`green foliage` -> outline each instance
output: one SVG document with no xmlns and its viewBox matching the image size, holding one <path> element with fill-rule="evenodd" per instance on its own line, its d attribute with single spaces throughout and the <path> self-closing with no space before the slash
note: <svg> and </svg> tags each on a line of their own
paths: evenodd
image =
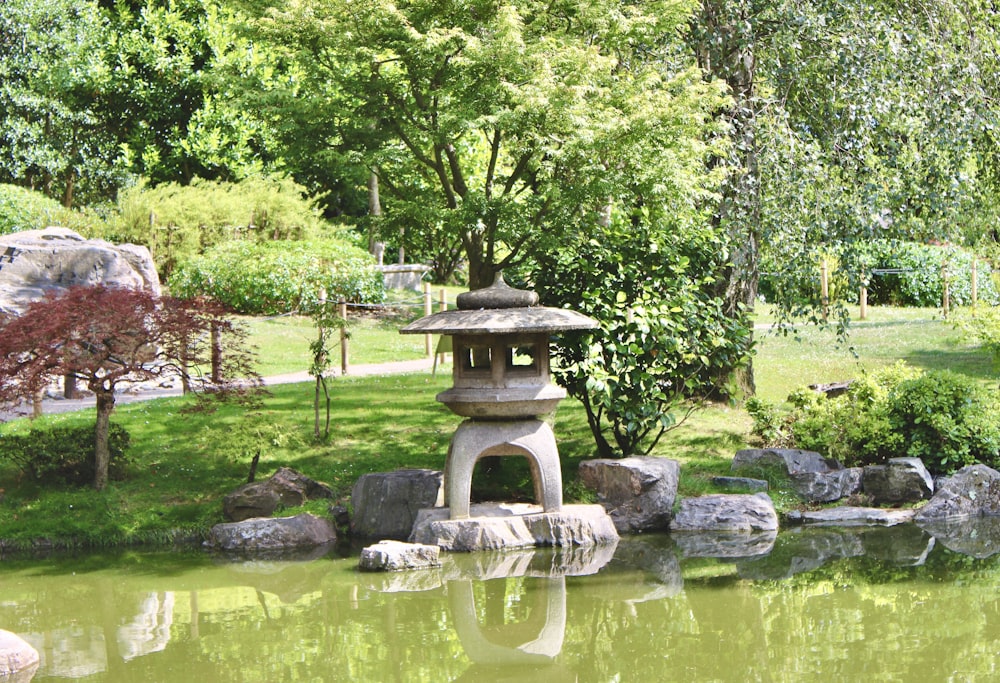
<svg viewBox="0 0 1000 683">
<path fill-rule="evenodd" d="M 820 304 L 819 261 L 826 257 L 830 268 L 831 300 L 857 303 L 859 285 L 866 284 L 868 288 L 868 303 L 874 305 L 933 307 L 942 305 L 944 286 L 943 275 L 947 274 L 950 305 L 954 306 L 971 305 L 971 278 L 973 253 L 952 245 L 940 245 L 888 240 L 870 240 L 809 247 L 801 259 L 789 259 L 788 254 L 775 251 L 766 252 L 760 286 L 761 295 L 768 301 L 779 301 L 801 306 Z M 977 295 L 980 303 L 997 304 L 1000 300 L 1000 295 L 991 277 L 988 263 L 981 261 L 977 264 Z"/>
<path fill-rule="evenodd" d="M 0 184 L 0 234 L 43 228 L 49 225 L 54 225 L 58 223 L 58 217 L 63 211 L 62 205 L 40 193 L 12 185 Z"/>
<path fill-rule="evenodd" d="M 256 242 L 237 241 L 220 244 L 206 251 L 204 255 L 192 258 L 182 263 L 169 280 L 170 289 L 176 296 L 187 297 L 202 295 L 211 296 L 233 310 L 244 314 L 277 314 L 300 310 L 308 312 L 318 303 L 321 291 L 331 300 L 344 299 L 351 302 L 364 303 L 379 302 L 385 297 L 382 276 L 374 267 L 374 261 L 367 252 L 344 242 L 332 240 Z"/>
<path fill-rule="evenodd" d="M 0 458 L 14 464 L 21 472 L 40 484 L 51 484 L 77 486 L 91 485 L 94 480 L 95 446 L 95 427 L 68 426 L 34 429 L 22 434 L 0 434 Z M 127 467 L 133 462 L 126 452 L 130 444 L 130 435 L 122 425 L 112 423 L 109 428 L 109 448 L 110 452 L 109 477 L 113 480 L 121 480 L 125 478 Z"/>
<path fill-rule="evenodd" d="M 543 302 L 574 308 L 598 320 L 599 330 L 557 340 L 553 350 L 555 379 L 584 404 L 601 457 L 624 456 L 651 451 L 663 433 L 679 423 L 674 411 L 689 412 L 695 406 L 684 401 L 705 397 L 717 390 L 720 372 L 744 363 L 749 349 L 748 330 L 723 313 L 721 300 L 712 295 L 712 273 L 719 250 L 713 231 L 705 229 L 657 229 L 648 215 L 629 225 L 613 225 L 601 235 L 552 253 L 532 276 Z"/>
<path fill-rule="evenodd" d="M 990 353 L 996 367 L 1000 367 L 1000 311 L 995 307 L 977 309 L 971 314 L 966 312 L 956 317 L 954 323 L 964 334 L 967 338 L 979 344 Z"/>
<path fill-rule="evenodd" d="M 320 235 L 324 226 L 313 201 L 305 197 L 305 190 L 288 178 L 275 177 L 263 178 L 255 177 L 236 183 L 197 180 L 189 185 L 169 183 L 152 187 L 142 184 L 123 192 L 118 202 L 119 218 L 108 238 L 148 245 L 162 277 L 167 280 L 177 265 L 220 243 L 236 239 L 255 241 L 303 239 Z"/>
<path fill-rule="evenodd" d="M 906 435 L 906 455 L 921 458 L 931 472 L 950 472 L 975 462 L 981 462 L 994 467 L 1000 462 L 1000 402 L 995 391 L 985 389 L 969 378 L 947 371 L 937 371 L 901 383 L 890 393 L 888 419 L 892 428 Z"/>
<path fill-rule="evenodd" d="M 920 458 L 932 473 L 949 473 L 975 461 L 994 466 L 1000 461 L 1000 398 L 995 390 L 984 388 L 973 379 L 945 370 L 922 373 L 901 362 L 854 381 L 845 396 L 833 398 L 804 389 L 788 397 L 793 409 L 782 416 L 773 405 L 758 401 L 748 408 L 753 419 L 751 433 L 766 445 L 795 447 L 816 451 L 850 466 L 885 463 L 891 457 L 911 456 Z"/>
</svg>

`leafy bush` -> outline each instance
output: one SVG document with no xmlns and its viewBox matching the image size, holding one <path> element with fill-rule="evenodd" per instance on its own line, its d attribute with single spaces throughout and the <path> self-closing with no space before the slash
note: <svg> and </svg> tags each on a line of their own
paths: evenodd
<svg viewBox="0 0 1000 683">
<path fill-rule="evenodd" d="M 967 314 L 960 315 L 954 319 L 956 327 L 962 331 L 967 338 L 979 344 L 991 354 L 995 366 L 1000 367 L 1000 312 L 995 308 L 986 308 L 976 311 L 975 316 Z"/>
<path fill-rule="evenodd" d="M 953 245 L 934 245 L 883 240 L 816 247 L 799 268 L 795 263 L 777 262 L 777 254 L 763 266 L 759 292 L 769 301 L 785 301 L 801 305 L 818 305 L 820 296 L 818 262 L 826 256 L 831 269 L 831 299 L 857 304 L 859 287 L 864 279 L 868 289 L 869 304 L 930 307 L 941 306 L 943 297 L 942 265 L 946 266 L 949 282 L 949 298 L 952 305 L 958 306 L 971 304 L 971 265 L 974 254 Z M 993 305 L 1000 302 L 1000 297 L 985 261 L 978 264 L 977 285 L 979 301 Z"/>
<path fill-rule="evenodd" d="M 710 231 L 672 226 L 668 230 L 638 221 L 603 228 L 604 233 L 571 246 L 565 245 L 540 259 L 532 277 L 542 302 L 576 309 L 598 320 L 599 328 L 591 332 L 563 336 L 553 342 L 554 378 L 571 395 L 583 402 L 601 458 L 649 453 L 663 433 L 680 423 L 675 413 L 688 413 L 696 404 L 687 401 L 712 395 L 721 383 L 719 378 L 745 362 L 750 346 L 749 332 L 735 316 L 726 315 L 721 300 L 715 296 L 713 275 L 719 265 L 716 259 L 725 252 Z"/>
<path fill-rule="evenodd" d="M 40 483 L 83 486 L 92 484 L 94 479 L 95 443 L 95 426 L 57 427 L 49 429 L 32 429 L 26 434 L 0 435 L 0 457 L 15 464 L 21 472 Z M 130 443 L 130 436 L 123 426 L 112 423 L 109 430 L 109 445 L 111 456 L 109 468 L 109 478 L 117 480 L 124 479 L 127 467 L 131 461 L 126 452 Z"/>
<path fill-rule="evenodd" d="M 64 208 L 56 201 L 39 192 L 8 184 L 0 184 L 0 235 L 29 230 L 43 229 L 50 226 L 62 226 L 86 233 L 92 219 L 83 214 Z"/>
<path fill-rule="evenodd" d="M 921 372 L 900 363 L 854 382 L 845 396 L 833 398 L 807 390 L 796 391 L 789 399 L 793 410 L 782 416 L 773 405 L 758 401 L 748 407 L 754 422 L 752 432 L 764 445 L 796 447 L 816 451 L 850 466 L 880 464 L 893 457 L 908 456 L 920 458 L 931 473 L 949 473 L 975 461 L 994 466 L 1000 462 L 1000 402 L 995 391 L 983 388 L 973 380 L 948 371 Z"/>
<path fill-rule="evenodd" d="M 278 314 L 296 310 L 307 311 L 313 308 L 322 289 L 329 300 L 343 299 L 353 302 L 380 302 L 385 297 L 382 276 L 374 267 L 374 260 L 367 252 L 343 242 L 332 240 L 258 242 L 238 241 L 221 244 L 180 264 L 169 280 L 169 286 L 173 295 L 184 298 L 202 295 L 212 296 L 235 311 L 246 314 Z"/>
<path fill-rule="evenodd" d="M 238 183 L 196 180 L 189 185 L 170 183 L 153 187 L 143 184 L 121 193 L 118 207 L 119 217 L 107 238 L 116 241 L 127 241 L 149 246 L 162 277 L 167 280 L 177 265 L 222 242 L 236 239 L 254 241 L 302 239 L 316 235 L 324 225 L 314 201 L 305 198 L 305 189 L 287 178 L 251 178 Z"/>
<path fill-rule="evenodd" d="M 903 382 L 890 392 L 888 418 L 892 427 L 906 435 L 906 455 L 920 458 L 931 472 L 949 472 L 976 462 L 982 462 L 992 466 L 997 464 L 1000 452 L 1000 409 L 995 392 L 987 391 L 971 379 L 949 371 L 935 371 L 918 378 Z"/>
</svg>

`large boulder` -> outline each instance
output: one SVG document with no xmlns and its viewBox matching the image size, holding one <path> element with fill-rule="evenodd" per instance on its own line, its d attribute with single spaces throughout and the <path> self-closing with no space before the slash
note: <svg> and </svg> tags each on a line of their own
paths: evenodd
<svg viewBox="0 0 1000 683">
<path fill-rule="evenodd" d="M 336 533 L 332 521 L 309 514 L 302 514 L 293 517 L 273 518 L 255 518 L 239 522 L 219 524 L 212 527 L 205 544 L 209 547 L 220 551 L 254 554 L 255 553 L 273 553 L 285 550 L 308 548 L 334 543 L 336 539 Z"/>
<path fill-rule="evenodd" d="M 718 494 L 686 498 L 681 501 L 680 506 L 670 525 L 670 531 L 709 531 L 732 532 L 774 531 L 778 529 L 778 518 L 771 498 L 765 492 L 754 494 Z"/>
<path fill-rule="evenodd" d="M 89 240 L 66 228 L 51 227 L 46 229 L 20 232 L 0 236 L 0 314 L 19 314 L 33 301 L 43 298 L 46 292 L 75 285 L 101 285 L 143 289 L 159 294 L 160 284 L 152 258 L 147 248 L 128 244 L 119 246 L 103 240 Z"/>
<path fill-rule="evenodd" d="M 763 470 L 774 468 L 789 478 L 793 488 L 799 497 L 808 502 L 831 502 L 856 493 L 860 490 L 862 472 L 860 468 L 844 468 L 842 464 L 834 459 L 826 458 L 815 452 L 797 449 L 745 449 L 737 452 L 730 467 L 734 472 L 747 471 L 759 474 Z"/>
<path fill-rule="evenodd" d="M 870 465 L 863 468 L 862 490 L 877 504 L 892 504 L 914 502 L 930 498 L 934 489 L 933 480 L 920 458 L 905 457 L 889 459 L 886 465 Z"/>
<path fill-rule="evenodd" d="M 914 521 L 922 526 L 931 523 L 952 518 L 969 518 L 1000 515 L 1000 472 L 981 464 L 976 464 L 963 468 L 951 476 L 940 481 L 932 498 L 916 515 Z"/>
<path fill-rule="evenodd" d="M 280 504 L 285 507 L 297 507 L 309 500 L 328 498 L 333 498 L 333 493 L 329 486 L 316 481 L 290 468 L 282 467 L 267 480 L 245 484 L 226 496 L 223 501 L 223 512 L 226 519 L 232 522 L 236 522 L 258 517 L 270 517 Z"/>
<path fill-rule="evenodd" d="M 579 476 L 583 483 L 597 492 L 599 501 L 607 511 L 619 533 L 633 533 L 645 531 L 664 530 L 668 528 L 677 492 L 680 468 L 677 461 L 658 457 L 632 457 L 621 459 L 599 459 L 582 462 L 579 467 Z"/>
<path fill-rule="evenodd" d="M 4 683 L 26 683 L 31 680 L 39 666 L 40 658 L 38 651 L 18 635 L 7 630 L 0 630 L 0 680 Z"/>
<path fill-rule="evenodd" d="M 443 502 L 443 476 L 440 471 L 421 469 L 402 469 L 390 472 L 365 474 L 358 479 L 353 488 L 351 497 L 354 513 L 350 521 L 351 535 L 359 538 L 405 540 L 409 537 L 418 513 L 422 509 L 435 507 Z"/>
</svg>

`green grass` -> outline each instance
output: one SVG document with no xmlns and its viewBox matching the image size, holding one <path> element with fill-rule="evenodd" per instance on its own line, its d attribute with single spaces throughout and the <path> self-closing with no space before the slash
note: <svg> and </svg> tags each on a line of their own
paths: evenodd
<svg viewBox="0 0 1000 683">
<path fill-rule="evenodd" d="M 754 361 L 758 396 L 773 402 L 782 402 L 793 389 L 809 384 L 845 381 L 901 360 L 924 370 L 946 368 L 988 382 L 995 383 L 996 375 L 990 355 L 969 342 L 951 323 L 933 315 L 933 309 L 907 309 L 877 308 L 869 310 L 868 320 L 853 322 L 846 342 L 840 343 L 833 331 L 804 326 L 794 334 L 784 335 L 767 330 L 756 330 L 757 355 Z"/>
<path fill-rule="evenodd" d="M 0 462 L 0 538 L 26 548 L 42 537 L 63 545 L 99 546 L 167 542 L 179 531 L 194 535 L 221 521 L 221 498 L 246 480 L 252 453 L 261 448 L 258 478 L 267 477 L 280 466 L 291 466 L 331 485 L 343 503 L 348 500 L 351 486 L 364 473 L 408 467 L 442 469 L 450 438 L 460 421 L 433 398 L 451 383 L 449 373 L 336 378 L 333 383 L 333 419 L 330 439 L 313 440 L 312 385 L 276 385 L 252 419 L 239 406 L 221 406 L 213 413 L 189 412 L 190 399 L 174 398 L 118 406 L 113 419 L 131 432 L 135 462 L 126 481 L 112 482 L 106 490 L 43 488 L 21 479 L 9 464 Z M 990 382 L 997 381 L 988 354 L 966 345 L 948 323 L 930 320 L 902 320 L 889 315 L 853 329 L 850 341 L 858 356 L 836 345 L 832 334 L 804 328 L 800 339 L 763 335 L 755 364 L 760 395 L 781 401 L 792 388 L 808 383 L 850 379 L 862 371 L 902 358 L 919 367 L 950 368 Z M 681 462 L 681 496 L 712 492 L 711 477 L 728 472 L 733 452 L 745 446 L 750 420 L 742 410 L 715 405 L 696 414 L 662 440 L 654 453 Z M 567 499 L 593 499 L 575 481 L 579 461 L 594 457 L 595 450 L 581 404 L 566 399 L 557 412 L 554 427 L 559 444 Z M 269 372 L 294 371 L 294 351 L 280 355 L 309 326 L 259 320 L 255 335 L 270 345 Z M 501 458 L 500 487 L 515 497 L 531 497 L 531 482 L 526 459 Z M 0 435 L 49 424 L 93 424 L 92 410 L 0 424 Z M 372 328 L 371 346 L 414 339 L 397 334 L 398 321 L 368 319 L 363 322 Z M 258 442 L 245 437 L 253 424 L 270 425 Z M 489 482 L 478 474 L 473 478 L 480 496 L 490 495 Z M 422 356 L 422 338 L 417 338 L 414 357 Z M 781 507 L 795 504 L 778 497 Z"/>
</svg>

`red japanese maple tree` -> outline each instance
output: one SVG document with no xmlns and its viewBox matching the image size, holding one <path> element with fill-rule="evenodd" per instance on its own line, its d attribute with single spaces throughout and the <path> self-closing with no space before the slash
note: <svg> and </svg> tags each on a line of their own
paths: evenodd
<svg viewBox="0 0 1000 683">
<path fill-rule="evenodd" d="M 244 331 L 232 322 L 217 303 L 204 299 L 182 300 L 133 289 L 98 286 L 77 286 L 51 293 L 43 299 L 32 303 L 21 315 L 0 321 L 0 403 L 9 404 L 31 399 L 57 377 L 69 377 L 84 384 L 96 396 L 95 461 L 95 489 L 103 489 L 107 483 L 109 458 L 108 435 L 111 414 L 115 406 L 115 393 L 120 387 L 170 377 L 179 377 L 186 387 L 221 390 L 259 386 L 259 376 L 251 369 L 253 357 L 246 345 Z M 220 359 L 218 339 L 227 337 L 226 352 Z M 211 364 L 212 372 L 198 372 Z"/>
</svg>

